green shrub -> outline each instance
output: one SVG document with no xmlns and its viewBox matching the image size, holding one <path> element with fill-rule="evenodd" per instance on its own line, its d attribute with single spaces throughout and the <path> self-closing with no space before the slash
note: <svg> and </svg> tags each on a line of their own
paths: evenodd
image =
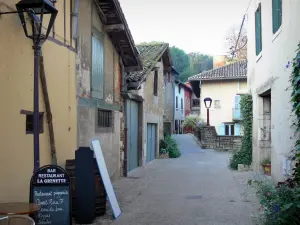
<svg viewBox="0 0 300 225">
<path fill-rule="evenodd" d="M 262 208 L 261 220 L 264 225 L 285 225 L 300 224 L 300 188 L 292 188 L 285 184 L 279 185 L 275 187 L 275 186 L 265 181 L 254 181 L 253 183 L 257 189 L 256 194 L 260 201 Z"/>
<path fill-rule="evenodd" d="M 230 160 L 230 168 L 234 169 L 238 169 L 238 164 L 251 165 L 252 161 L 252 129 L 253 117 L 252 106 L 253 104 L 251 95 L 247 94 L 248 95 L 242 95 L 241 97 L 240 106 L 241 108 L 241 112 L 243 116 L 242 124 L 244 129 L 244 135 L 242 139 L 242 145 L 240 150 L 236 152 L 234 152 Z"/>
<path fill-rule="evenodd" d="M 165 141 L 166 145 L 166 150 L 168 153 L 170 158 L 177 158 L 181 156 L 181 153 L 178 146 L 176 142 L 171 136 L 167 136 L 164 141 Z"/>
</svg>

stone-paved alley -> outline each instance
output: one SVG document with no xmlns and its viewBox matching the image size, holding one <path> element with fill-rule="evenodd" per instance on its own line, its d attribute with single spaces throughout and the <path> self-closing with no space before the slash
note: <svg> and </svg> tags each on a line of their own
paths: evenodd
<svg viewBox="0 0 300 225">
<path fill-rule="evenodd" d="M 245 189 L 248 178 L 252 176 L 252 172 L 234 172 L 228 169 L 229 153 L 210 150 L 201 150 L 194 137 L 190 135 L 176 135 L 175 138 L 180 146 L 182 156 L 178 159 L 158 159 L 152 162 L 143 168 L 140 168 L 130 173 L 128 178 L 124 178 L 118 181 L 114 184 L 115 190 L 122 209 L 122 215 L 111 224 L 116 225 L 143 225 L 147 224 L 176 225 L 194 225 L 198 224 L 209 225 L 244 225 L 253 224 L 252 214 L 256 212 L 258 208 L 252 195 L 245 194 L 248 189 Z"/>
</svg>

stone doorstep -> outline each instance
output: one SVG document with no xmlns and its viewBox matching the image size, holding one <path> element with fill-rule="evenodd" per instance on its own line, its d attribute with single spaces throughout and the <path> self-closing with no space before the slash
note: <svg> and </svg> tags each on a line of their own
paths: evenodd
<svg viewBox="0 0 300 225">
<path fill-rule="evenodd" d="M 160 154 L 159 157 L 159 159 L 168 159 L 169 157 L 169 155 L 167 154 Z"/>
<path fill-rule="evenodd" d="M 238 164 L 238 171 L 252 171 L 252 167 L 250 164 L 250 166 L 242 164 Z"/>
</svg>

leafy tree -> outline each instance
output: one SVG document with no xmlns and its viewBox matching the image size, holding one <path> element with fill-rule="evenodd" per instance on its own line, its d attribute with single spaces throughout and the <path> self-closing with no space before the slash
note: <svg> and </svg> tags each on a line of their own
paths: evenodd
<svg viewBox="0 0 300 225">
<path fill-rule="evenodd" d="M 190 61 L 190 67 L 191 75 L 193 75 L 201 73 L 201 72 L 209 70 L 213 68 L 213 57 L 208 55 L 202 54 L 198 52 L 192 52 L 188 54 Z"/>
<path fill-rule="evenodd" d="M 173 45 L 170 49 L 171 57 L 172 57 L 173 65 L 180 75 L 179 78 L 183 82 L 187 80 L 187 78 L 191 75 L 190 68 L 190 62 L 189 57 L 183 50 L 178 48 L 174 46 Z"/>
</svg>

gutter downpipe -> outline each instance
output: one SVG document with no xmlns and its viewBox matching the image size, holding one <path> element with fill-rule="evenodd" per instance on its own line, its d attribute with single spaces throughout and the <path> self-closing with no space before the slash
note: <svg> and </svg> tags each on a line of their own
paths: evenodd
<svg viewBox="0 0 300 225">
<path fill-rule="evenodd" d="M 128 134 L 127 117 L 127 102 L 126 98 L 123 98 L 124 104 L 123 116 L 124 118 L 124 147 L 123 164 L 123 176 L 126 177 L 127 177 L 128 167 L 128 159 L 127 161 L 128 153 L 127 155 L 128 147 Z M 124 93 L 127 92 L 126 83 L 125 76 L 126 78 L 124 71 L 124 67 L 121 59 L 120 58 L 120 62 L 122 74 L 122 90 L 120 90 Z"/>
</svg>

